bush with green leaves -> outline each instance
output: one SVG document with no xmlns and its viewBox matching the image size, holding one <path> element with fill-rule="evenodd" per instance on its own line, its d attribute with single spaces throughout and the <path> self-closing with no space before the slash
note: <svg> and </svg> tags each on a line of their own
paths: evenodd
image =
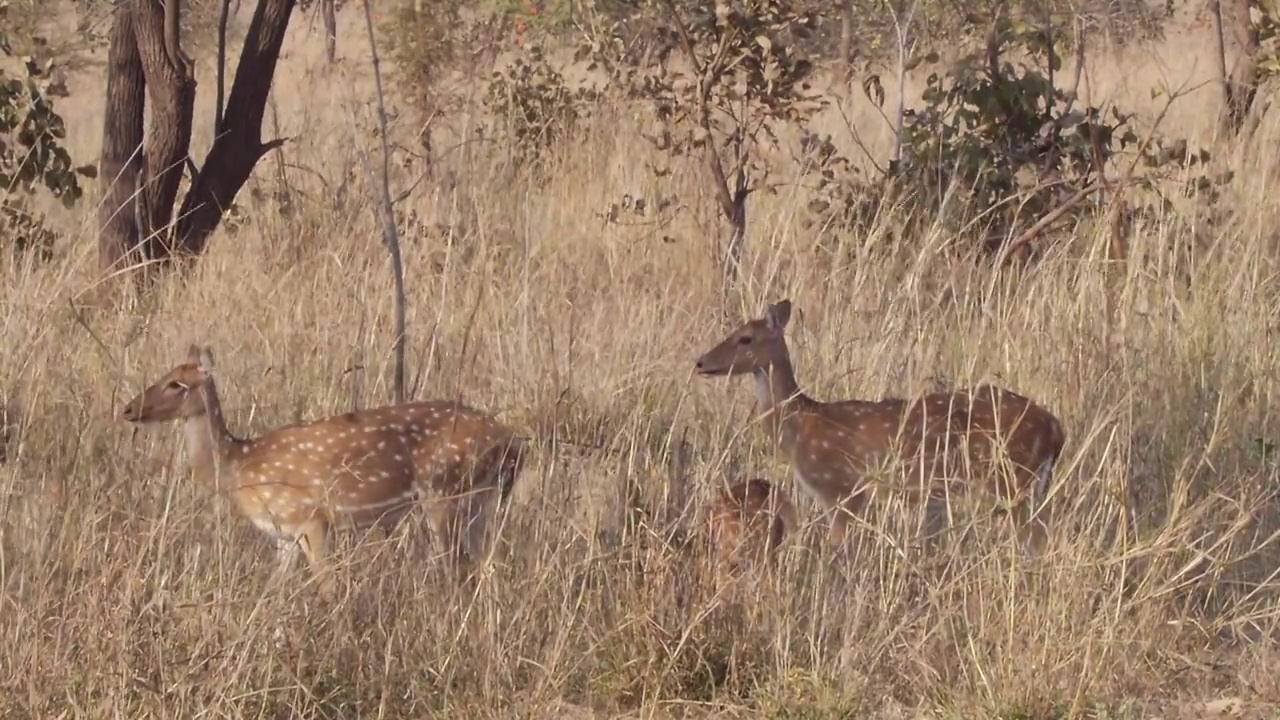
<svg viewBox="0 0 1280 720">
<path fill-rule="evenodd" d="M 1256 70 L 1258 83 L 1263 84 L 1280 74 L 1280 2 L 1258 2 L 1256 12 L 1251 13 L 1250 22 L 1258 37 L 1259 47 Z"/>
<path fill-rule="evenodd" d="M 1118 178 L 1109 169 L 1120 152 L 1140 152 L 1131 163 L 1143 166 L 1144 174 L 1119 173 L 1139 188 L 1159 194 L 1158 181 L 1167 179 L 1169 169 L 1203 168 L 1208 159 L 1207 151 L 1191 152 L 1185 142 L 1149 136 L 1144 142 L 1133 128 L 1132 115 L 1115 108 L 1080 107 L 1073 91 L 1059 87 L 1053 78 L 1064 70 L 1058 43 L 1047 29 L 1004 17 L 990 21 L 986 45 L 929 74 L 920 107 L 904 109 L 901 130 L 902 155 L 879 175 L 864 179 L 834 147 L 830 138 L 807 136 L 802 140 L 817 197 L 810 203 L 820 222 L 842 228 L 863 230 L 889 205 L 905 211 L 902 215 L 923 226 L 940 222 L 966 236 L 976 235 L 993 248 L 1055 210 L 1063 221 L 1081 220 L 1097 207 L 1081 200 Z M 1205 171 L 1197 174 L 1179 192 L 1183 197 L 1212 190 L 1220 182 Z M 873 76 L 864 85 L 864 93 L 875 102 L 883 102 L 883 93 L 874 93 L 880 80 Z M 912 57 L 906 67 L 941 63 L 935 53 Z M 1025 53 L 1033 62 L 1019 65 L 1006 58 L 1015 52 Z"/>
<path fill-rule="evenodd" d="M 793 0 L 791 8 L 812 18 L 811 32 L 798 39 L 795 49 L 818 63 L 836 59 L 843 33 L 849 33 L 849 50 L 859 65 L 881 61 L 896 55 L 894 12 L 900 17 L 911 16 L 915 34 L 933 50 L 961 47 L 984 32 L 983 20 L 998 12 L 1010 17 L 1021 17 L 1036 23 L 1050 20 L 1068 26 L 1076 23 L 1081 31 L 1106 34 L 1111 42 L 1122 44 L 1159 35 L 1173 8 L 1146 0 L 981 0 L 977 2 L 956 2 L 943 0 Z M 671 38 L 664 38 L 661 18 L 653 12 L 654 0 L 587 0 L 575 21 L 580 25 L 600 24 L 619 28 L 628 44 L 641 53 L 668 46 Z M 709 14 L 712 4 L 701 0 L 676 0 L 675 6 L 682 15 Z M 525 0 L 504 0 L 521 4 Z"/>
<path fill-rule="evenodd" d="M 746 232 L 746 204 L 750 193 L 770 187 L 766 180 L 772 168 L 770 155 L 779 148 L 775 128 L 786 123 L 803 127 L 827 102 L 809 83 L 815 66 L 801 48 L 814 31 L 817 17 L 791 0 L 748 0 L 732 4 L 721 2 L 711 6 L 664 0 L 647 6 L 650 14 L 644 17 L 660 44 L 650 45 L 634 31 L 636 18 L 596 31 L 579 50 L 579 58 L 592 58 L 595 65 L 604 65 L 616 90 L 650 108 L 661 132 L 647 136 L 657 149 L 674 158 L 691 158 L 704 168 L 707 186 L 731 231 L 723 259 L 726 289 L 736 280 Z"/>
<path fill-rule="evenodd" d="M 514 162 L 519 165 L 536 164 L 543 158 L 545 152 L 561 139 L 570 135 L 577 123 L 588 117 L 601 98 L 600 90 L 587 86 L 569 87 L 562 74 L 548 59 L 539 45 L 531 43 L 505 67 L 495 70 L 490 80 L 484 102 L 504 134 Z"/>
<path fill-rule="evenodd" d="M 0 70 L 0 242 L 19 252 L 32 252 L 46 259 L 51 254 L 54 235 L 47 227 L 43 216 L 33 208 L 32 197 L 43 188 L 66 207 L 71 207 L 84 195 L 78 179 L 97 177 L 94 165 L 75 166 L 63 144 L 66 138 L 66 125 L 53 106 L 54 98 L 67 96 L 67 90 L 43 39 L 33 35 L 25 44 L 21 74 L 16 75 Z M 5 25 L 0 26 L 0 51 L 10 57 L 19 56 Z M 4 21 L 8 4 L 0 0 L 0 24 Z"/>
<path fill-rule="evenodd" d="M 441 112 L 447 102 L 438 84 L 439 79 L 454 60 L 461 44 L 465 39 L 465 25 L 460 13 L 460 4 L 455 0 L 427 0 L 424 12 L 419 13 L 411 2 L 398 3 L 381 28 L 388 41 L 388 50 L 398 91 L 426 118 Z"/>
</svg>

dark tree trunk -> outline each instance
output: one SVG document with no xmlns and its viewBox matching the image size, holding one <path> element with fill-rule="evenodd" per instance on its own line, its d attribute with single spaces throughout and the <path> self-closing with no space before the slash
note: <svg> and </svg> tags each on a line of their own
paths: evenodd
<svg viewBox="0 0 1280 720">
<path fill-rule="evenodd" d="M 259 159 L 281 144 L 281 140 L 262 143 L 261 130 L 265 109 L 283 40 L 296 0 L 260 0 L 251 20 L 219 133 L 199 173 L 183 201 L 178 218 L 178 236 L 183 251 L 194 254 L 202 253 L 209 237 L 219 225 L 224 211 L 247 180 Z"/>
<path fill-rule="evenodd" d="M 227 104 L 213 145 L 200 172 L 193 179 L 176 218 L 173 212 L 184 169 L 188 166 L 196 86 L 192 61 L 181 50 L 179 27 L 180 0 L 121 0 L 112 28 L 107 81 L 107 105 L 100 173 L 104 191 L 99 244 L 101 268 L 107 273 L 135 248 L 143 248 L 137 259 L 165 261 L 174 255 L 202 253 L 208 238 L 261 157 L 284 141 L 261 142 L 261 127 L 274 73 L 295 0 L 260 0 L 256 6 Z M 150 120 L 144 142 L 143 123 L 144 101 L 150 99 Z M 139 190 L 139 203 L 130 199 Z M 145 143 L 146 155 L 138 150 Z"/>
<path fill-rule="evenodd" d="M 336 62 L 336 0 L 321 0 L 321 9 L 323 17 L 326 39 L 326 53 L 328 63 L 332 64 Z"/>
<path fill-rule="evenodd" d="M 196 85 L 191 62 L 181 50 L 177 27 L 180 0 L 135 0 L 135 27 L 150 103 L 150 122 L 146 142 L 146 226 L 148 257 L 163 258 L 171 254 L 169 225 L 183 173 L 187 162 L 192 130 Z"/>
<path fill-rule="evenodd" d="M 116 7 L 110 31 L 107 64 L 105 119 L 98 177 L 103 196 L 98 212 L 99 224 L 99 254 L 100 268 L 104 275 L 145 259 L 131 254 L 138 246 L 142 236 L 133 199 L 138 186 L 142 164 L 141 148 L 144 135 L 145 80 L 135 35 L 132 3 L 125 3 Z"/>
</svg>

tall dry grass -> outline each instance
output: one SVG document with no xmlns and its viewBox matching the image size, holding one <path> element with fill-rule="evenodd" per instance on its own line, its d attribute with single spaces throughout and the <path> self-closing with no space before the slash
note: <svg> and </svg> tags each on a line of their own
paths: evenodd
<svg viewBox="0 0 1280 720">
<path fill-rule="evenodd" d="M 179 360 L 191 340 L 214 345 L 230 424 L 243 434 L 350 408 L 389 398 L 390 275 L 356 149 L 370 147 L 367 69 L 353 46 L 342 70 L 315 69 L 320 38 L 295 34 L 276 91 L 295 194 L 287 215 L 271 199 L 274 169 L 266 162 L 242 200 L 247 220 L 235 234 L 221 234 L 188 281 L 166 283 L 130 310 L 97 311 L 79 302 L 95 281 L 90 212 L 57 263 L 35 266 L 4 258 L 0 299 L 0 387 L 24 412 L 1 469 L 0 713 L 7 717 L 908 717 L 1199 717 L 1220 698 L 1240 698 L 1251 713 L 1280 703 L 1276 672 L 1277 471 L 1256 440 L 1279 439 L 1270 412 L 1279 362 L 1272 340 L 1277 303 L 1273 155 L 1261 150 L 1236 155 L 1239 176 L 1194 257 L 1169 254 L 1203 219 L 1140 226 L 1125 268 L 1103 262 L 1104 239 L 1083 234 L 1055 247 L 1033 268 L 994 277 L 943 233 L 891 241 L 894 216 L 867 237 L 841 238 L 799 228 L 800 198 L 786 194 L 753 198 L 745 315 L 784 295 L 799 308 L 789 338 L 803 388 L 822 399 L 915 393 L 937 374 L 959 383 L 990 376 L 1044 403 L 1062 418 L 1070 440 L 1054 483 L 1054 536 L 1048 556 L 1029 561 L 981 517 L 957 519 L 955 541 L 930 554 L 914 546 L 898 518 L 864 530 L 856 559 L 831 557 L 813 526 L 792 544 L 780 575 L 749 586 L 734 602 L 716 594 L 697 534 L 701 502 L 723 478 L 762 475 L 794 488 L 750 421 L 750 393 L 742 383 L 691 379 L 692 358 L 721 338 L 715 220 L 697 169 L 671 163 L 672 174 L 656 180 L 644 164 L 657 161 L 627 112 L 607 109 L 537 175 L 511 169 L 499 145 L 450 153 L 409 203 L 419 216 L 462 234 L 452 247 L 435 231 L 413 230 L 404 237 L 416 397 L 460 397 L 537 438 L 537 449 L 506 517 L 494 569 L 472 593 L 446 586 L 416 517 L 394 534 L 347 545 L 340 600 L 322 603 L 301 568 L 285 589 L 269 587 L 269 543 L 184 472 L 179 431 L 137 435 L 112 419 L 128 396 Z M 597 216 L 622 194 L 678 196 L 687 207 L 669 227 L 607 225 Z M 102 100 L 86 90 L 69 113 L 76 150 L 94 153 Z M 813 503 L 797 496 L 798 508 L 816 522 Z M 1275 146 L 1273 121 L 1256 147 Z"/>
</svg>

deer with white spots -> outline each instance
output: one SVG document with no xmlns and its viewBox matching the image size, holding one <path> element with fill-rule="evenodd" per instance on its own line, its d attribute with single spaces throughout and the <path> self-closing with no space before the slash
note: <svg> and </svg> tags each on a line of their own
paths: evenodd
<svg viewBox="0 0 1280 720">
<path fill-rule="evenodd" d="M 791 302 L 784 300 L 768 307 L 764 317 L 748 321 L 696 361 L 696 371 L 703 376 L 753 375 L 757 393 L 757 408 L 774 444 L 789 463 L 800 486 L 825 509 L 834 512 L 828 540 L 837 546 L 844 542 L 852 516 L 861 517 L 893 493 L 907 504 L 916 505 L 977 492 L 995 496 L 1010 508 L 1020 537 L 1035 549 L 1042 548 L 1047 528 L 1040 510 L 1047 496 L 1054 468 L 1066 441 L 1060 422 L 1052 413 L 1023 396 L 985 383 L 960 391 L 927 393 L 915 399 L 817 401 L 799 390 L 784 335 L 791 312 Z"/>
<path fill-rule="evenodd" d="M 708 515 L 707 524 L 712 540 L 716 559 L 716 572 L 721 579 L 734 577 L 747 568 L 770 568 L 787 534 L 796 530 L 798 520 L 792 503 L 776 486 L 764 479 L 754 478 L 719 488 Z"/>
<path fill-rule="evenodd" d="M 327 533 L 331 529 L 394 528 L 420 498 L 428 498 L 430 524 L 456 566 L 487 557 L 487 517 L 507 500 L 523 464 L 523 443 L 496 420 L 454 401 L 415 402 L 337 415 L 319 421 L 276 428 L 255 439 L 239 438 L 228 431 L 214 380 L 214 366 L 210 349 L 192 345 L 187 359 L 124 406 L 121 417 L 133 425 L 148 426 L 182 420 L 189 462 L 196 482 L 228 494 L 240 513 L 279 542 L 280 572 L 293 563 L 300 549 L 327 588 Z"/>
</svg>

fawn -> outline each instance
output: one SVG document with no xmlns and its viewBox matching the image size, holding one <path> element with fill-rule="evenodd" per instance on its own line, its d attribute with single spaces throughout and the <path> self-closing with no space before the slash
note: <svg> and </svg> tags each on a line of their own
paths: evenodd
<svg viewBox="0 0 1280 720">
<path fill-rule="evenodd" d="M 744 480 L 719 489 L 710 510 L 707 521 L 716 557 L 716 571 L 722 577 L 735 576 L 747 567 L 771 567 L 776 559 L 776 554 L 786 535 L 797 528 L 797 517 L 791 501 L 768 481 L 758 478 Z"/>
<path fill-rule="evenodd" d="M 789 299 L 769 306 L 764 316 L 745 323 L 696 361 L 696 370 L 702 376 L 733 376 L 751 374 L 755 379 L 758 408 L 773 441 L 791 466 L 797 481 L 806 492 L 834 515 L 828 540 L 838 546 L 844 542 L 851 517 L 863 515 L 887 490 L 876 479 L 883 463 L 901 462 L 891 487 L 913 504 L 977 490 L 990 491 L 1011 505 L 1020 537 L 1038 550 L 1044 544 L 1047 527 L 1037 512 L 1046 500 L 1053 471 L 1066 439 L 1057 417 L 1024 396 L 984 383 L 970 389 L 929 393 L 915 399 L 853 400 L 821 403 L 799 391 L 784 335 L 791 311 Z"/>
<path fill-rule="evenodd" d="M 293 563 L 300 548 L 315 574 L 326 578 L 326 533 L 330 528 L 359 530 L 380 526 L 390 531 L 421 497 L 431 498 L 428 520 L 455 567 L 487 557 L 487 516 L 507 502 L 524 460 L 524 444 L 499 422 L 460 403 L 444 401 L 415 402 L 341 414 L 309 423 L 278 427 L 254 439 L 239 438 L 228 431 L 216 387 L 211 349 L 192 344 L 187 359 L 124 406 L 120 417 L 137 427 L 183 420 L 188 458 L 196 482 L 227 492 L 240 513 L 279 542 L 279 573 Z"/>
</svg>

